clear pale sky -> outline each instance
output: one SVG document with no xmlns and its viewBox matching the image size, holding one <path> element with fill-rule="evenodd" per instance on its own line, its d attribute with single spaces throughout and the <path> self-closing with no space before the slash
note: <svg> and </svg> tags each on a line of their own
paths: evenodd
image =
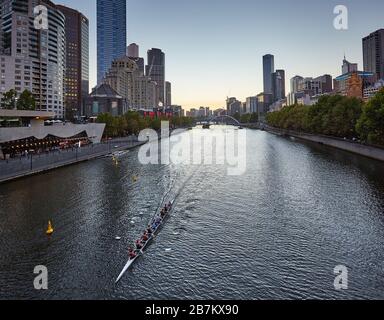
<svg viewBox="0 0 384 320">
<path fill-rule="evenodd" d="M 270 53 L 275 55 L 275 67 L 285 69 L 287 74 L 287 91 L 289 91 L 289 79 L 297 74 L 304 76 L 316 76 L 328 73 L 336 77 L 340 74 L 344 51 L 349 61 L 359 63 L 359 69 L 363 69 L 361 38 L 371 32 L 384 27 L 384 0 L 376 0 L 242 0 L 127 0 L 128 43 L 135 42 L 140 45 L 140 54 L 146 59 L 146 51 L 154 46 L 160 48 L 166 53 L 166 79 L 172 82 L 172 103 L 181 105 L 187 109 L 200 106 L 223 107 L 227 96 L 235 96 L 241 100 L 263 91 L 262 74 L 262 55 Z M 90 19 L 90 43 L 91 87 L 96 84 L 96 0 L 55 0 L 53 1 L 77 9 Z M 349 10 L 349 30 L 339 31 L 333 27 L 334 7 L 340 4 L 346 5 Z"/>
</svg>

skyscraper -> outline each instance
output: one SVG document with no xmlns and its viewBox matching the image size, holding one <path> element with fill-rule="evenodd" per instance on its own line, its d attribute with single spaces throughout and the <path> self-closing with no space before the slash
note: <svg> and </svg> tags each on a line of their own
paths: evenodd
<svg viewBox="0 0 384 320">
<path fill-rule="evenodd" d="M 264 89 L 264 93 L 268 94 L 272 93 L 272 74 L 275 70 L 274 65 L 274 56 L 269 54 L 263 56 L 263 75 Z"/>
<path fill-rule="evenodd" d="M 272 74 L 272 86 L 273 100 L 276 101 L 283 99 L 286 97 L 285 90 L 285 71 L 283 70 L 275 70 L 277 71 Z"/>
<path fill-rule="evenodd" d="M 363 39 L 363 53 L 364 67 L 364 71 L 368 72 L 372 72 L 376 74 L 378 79 L 384 79 L 384 29 L 379 29 Z"/>
<path fill-rule="evenodd" d="M 145 65 L 144 58 L 138 57 L 133 57 L 127 56 L 136 63 L 142 75 L 144 75 L 145 71 L 144 68 L 145 70 Z"/>
<path fill-rule="evenodd" d="M 64 106 L 63 102 L 65 57 L 65 18 L 54 3 L 48 0 L 41 1 L 31 0 L 1 0 L 0 5 L 1 10 L 0 21 L 0 99 L 4 92 L 14 89 L 19 94 L 25 90 L 32 92 L 36 102 L 36 110 L 55 112 L 57 118 L 64 118 Z M 31 23 L 34 19 L 32 8 L 39 3 L 44 5 L 48 10 L 48 30 L 32 28 Z"/>
<path fill-rule="evenodd" d="M 168 82 L 167 80 L 166 85 L 166 106 L 169 107 L 172 105 L 172 87 L 171 82 Z"/>
<path fill-rule="evenodd" d="M 139 46 L 135 43 L 130 44 L 127 48 L 127 56 L 131 58 L 138 58 L 139 56 Z"/>
<path fill-rule="evenodd" d="M 161 49 L 153 48 L 147 52 L 147 61 L 148 65 L 146 67 L 146 75 L 150 77 L 153 82 L 154 80 L 157 84 L 157 94 L 156 101 L 157 101 L 156 105 L 159 106 L 160 102 L 164 107 L 166 103 L 165 98 L 165 55 Z"/>
<path fill-rule="evenodd" d="M 97 0 L 97 53 L 98 75 L 97 73 L 98 83 L 100 83 L 108 70 L 111 66 L 113 60 L 120 57 L 125 56 L 127 45 L 127 30 L 126 7 L 126 0 Z"/>
<path fill-rule="evenodd" d="M 58 5 L 58 9 L 64 14 L 65 18 L 66 44 L 66 60 L 64 102 L 66 113 L 66 118 L 70 119 L 84 115 L 84 100 L 87 96 L 89 92 L 89 23 L 87 18 L 81 13 L 73 9 L 64 6 Z"/>
<path fill-rule="evenodd" d="M 116 91 L 119 95 L 123 97 L 127 103 L 129 108 L 137 110 L 153 111 L 153 110 L 156 105 L 155 101 L 156 93 L 156 84 L 148 77 L 142 74 L 134 60 L 131 59 L 126 56 L 113 60 L 111 67 L 102 81 L 107 84 Z"/>
</svg>

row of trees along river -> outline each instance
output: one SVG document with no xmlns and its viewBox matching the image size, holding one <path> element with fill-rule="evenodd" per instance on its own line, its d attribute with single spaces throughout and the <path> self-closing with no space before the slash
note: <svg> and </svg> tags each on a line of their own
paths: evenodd
<svg viewBox="0 0 384 320">
<path fill-rule="evenodd" d="M 106 123 L 106 128 L 104 132 L 104 136 L 109 138 L 114 137 L 121 137 L 132 134 L 138 134 L 142 130 L 149 128 L 156 130 L 161 130 L 161 121 L 170 121 L 170 128 L 177 128 L 188 127 L 194 124 L 194 119 L 187 117 L 177 117 L 179 116 L 168 117 L 164 116 L 151 118 L 152 117 L 145 117 L 141 115 L 138 112 L 130 111 L 125 114 L 121 116 L 112 116 L 111 114 L 107 113 L 100 114 L 97 118 L 97 123 Z"/>
<path fill-rule="evenodd" d="M 321 97 L 316 105 L 308 106 L 298 105 L 288 106 L 279 111 L 267 114 L 267 121 L 269 125 L 273 127 L 301 132 L 326 135 L 343 138 L 358 139 L 360 142 L 384 146 L 384 88 L 371 99 L 367 102 L 364 102 L 360 99 L 341 96 L 338 95 Z"/>
</svg>

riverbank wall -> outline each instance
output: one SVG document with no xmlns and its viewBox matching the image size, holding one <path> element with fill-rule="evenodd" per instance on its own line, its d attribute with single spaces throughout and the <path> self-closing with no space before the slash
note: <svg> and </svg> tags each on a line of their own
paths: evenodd
<svg viewBox="0 0 384 320">
<path fill-rule="evenodd" d="M 262 129 L 273 134 L 281 136 L 292 137 L 296 138 L 300 140 L 307 141 L 336 148 L 373 159 L 381 161 L 384 161 L 384 148 L 379 147 L 370 145 L 361 144 L 361 143 L 334 137 L 297 132 L 294 131 L 275 128 L 264 126 Z"/>
</svg>

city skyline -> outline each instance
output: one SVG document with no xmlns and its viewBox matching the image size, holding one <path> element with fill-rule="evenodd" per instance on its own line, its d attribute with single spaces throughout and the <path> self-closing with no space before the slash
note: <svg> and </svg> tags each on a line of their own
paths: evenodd
<svg viewBox="0 0 384 320">
<path fill-rule="evenodd" d="M 150 48 L 161 48 L 167 57 L 167 77 L 173 84 L 173 101 L 188 109 L 201 106 L 209 106 L 213 108 L 225 107 L 226 96 L 234 96 L 243 101 L 250 96 L 256 95 L 263 91 L 262 55 L 273 54 L 278 61 L 278 66 L 286 71 L 286 91 L 289 92 L 289 79 L 296 75 L 307 76 L 315 76 L 328 73 L 334 77 L 338 76 L 344 53 L 349 61 L 359 63 L 359 69 L 363 69 L 362 38 L 374 31 L 384 27 L 380 14 L 384 9 L 383 1 L 372 0 L 369 5 L 360 1 L 350 0 L 345 3 L 349 10 L 349 30 L 338 31 L 333 27 L 335 1 L 327 1 L 320 3 L 310 3 L 300 0 L 294 4 L 279 0 L 263 3 L 245 0 L 235 3 L 227 0 L 206 2 L 200 0 L 190 3 L 170 0 L 163 4 L 147 0 L 141 1 L 127 0 L 127 21 L 128 26 L 127 43 L 137 43 L 141 49 L 141 57 Z M 96 84 L 96 1 L 86 0 L 80 2 L 72 0 L 61 0 L 56 3 L 73 7 L 86 15 L 90 21 L 90 88 Z M 234 16 L 242 17 L 236 24 L 230 23 Z M 162 16 L 161 24 L 155 18 L 156 14 Z M 276 10 L 277 6 L 284 15 L 278 16 Z M 185 64 L 195 60 L 199 62 Z"/>
</svg>

